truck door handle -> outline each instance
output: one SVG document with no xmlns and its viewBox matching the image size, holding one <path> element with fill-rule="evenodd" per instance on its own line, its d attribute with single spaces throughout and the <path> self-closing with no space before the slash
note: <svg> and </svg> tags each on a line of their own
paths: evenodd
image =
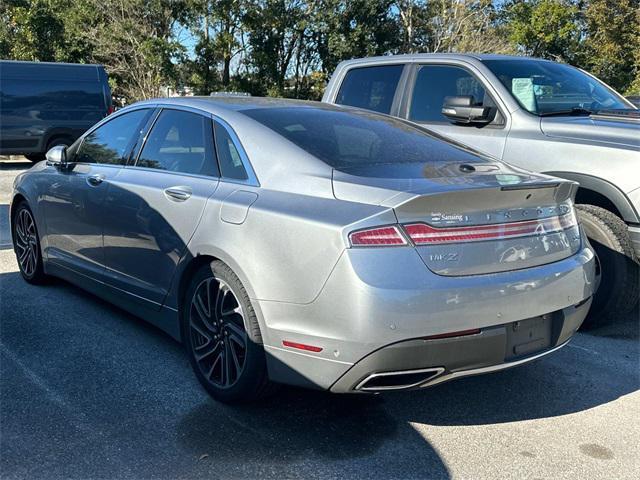
<svg viewBox="0 0 640 480">
<path fill-rule="evenodd" d="M 95 174 L 88 177 L 87 178 L 87 183 L 92 186 L 97 186 L 101 184 L 105 179 L 106 178 L 104 175 L 100 174 Z"/>
<path fill-rule="evenodd" d="M 173 186 L 175 187 L 170 187 L 164 190 L 165 195 L 171 200 L 179 202 L 185 201 L 191 197 L 192 192 L 191 188 L 184 186 Z"/>
</svg>

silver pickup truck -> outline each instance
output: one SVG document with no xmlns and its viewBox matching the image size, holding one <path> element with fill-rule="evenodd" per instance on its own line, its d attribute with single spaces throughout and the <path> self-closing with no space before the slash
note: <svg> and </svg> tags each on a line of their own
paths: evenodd
<svg viewBox="0 0 640 480">
<path fill-rule="evenodd" d="M 640 255 L 640 112 L 633 104 L 591 75 L 577 68 L 546 60 L 516 56 L 461 54 L 415 54 L 349 60 L 339 64 L 324 93 L 323 102 L 360 107 L 400 117 L 496 158 L 520 167 L 579 182 L 576 200 L 582 223 L 598 254 L 602 269 L 601 286 L 592 306 L 591 323 L 613 320 L 632 311 L 638 301 L 640 286 L 638 262 Z"/>
</svg>

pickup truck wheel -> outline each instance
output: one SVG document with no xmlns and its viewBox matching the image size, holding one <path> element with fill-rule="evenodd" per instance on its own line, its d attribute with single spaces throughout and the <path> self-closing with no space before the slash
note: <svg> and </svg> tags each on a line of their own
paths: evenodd
<svg viewBox="0 0 640 480">
<path fill-rule="evenodd" d="M 601 269 L 601 277 L 600 286 L 596 294 L 590 311 L 584 323 L 585 327 L 590 328 L 615 321 L 628 314 L 633 310 L 638 301 L 639 296 L 640 270 L 628 233 L 627 225 L 616 215 L 602 208 L 591 205 L 576 205 L 577 212 L 582 225 L 599 258 Z"/>
</svg>

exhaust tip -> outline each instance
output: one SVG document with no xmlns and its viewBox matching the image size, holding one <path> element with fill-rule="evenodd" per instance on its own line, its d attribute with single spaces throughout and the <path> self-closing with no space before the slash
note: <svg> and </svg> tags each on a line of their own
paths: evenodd
<svg viewBox="0 0 640 480">
<path fill-rule="evenodd" d="M 361 381 L 354 389 L 358 391 L 366 391 L 373 392 L 397 390 L 402 390 L 417 387 L 435 378 L 444 372 L 444 367 L 434 367 L 425 369 L 385 372 L 375 373 L 371 374 Z"/>
</svg>

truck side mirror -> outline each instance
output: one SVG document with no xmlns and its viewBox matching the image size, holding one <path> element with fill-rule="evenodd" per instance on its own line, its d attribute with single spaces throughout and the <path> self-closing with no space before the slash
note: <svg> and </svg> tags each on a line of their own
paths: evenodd
<svg viewBox="0 0 640 480">
<path fill-rule="evenodd" d="M 482 106 L 474 106 L 474 97 L 469 95 L 467 96 L 449 96 L 445 97 L 441 113 L 454 123 L 467 124 L 486 124 L 490 122 L 490 116 L 491 108 Z"/>
<path fill-rule="evenodd" d="M 56 145 L 46 152 L 46 158 L 47 164 L 59 167 L 63 167 L 66 163 L 66 146 L 62 145 Z"/>
</svg>

